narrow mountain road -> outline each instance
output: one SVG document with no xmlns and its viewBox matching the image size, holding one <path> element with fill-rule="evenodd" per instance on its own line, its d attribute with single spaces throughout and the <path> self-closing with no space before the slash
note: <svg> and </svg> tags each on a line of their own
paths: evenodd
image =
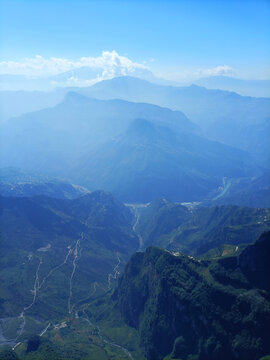
<svg viewBox="0 0 270 360">
<path fill-rule="evenodd" d="M 39 270 L 42 263 L 42 258 L 41 256 L 36 272 L 34 286 L 33 292 L 34 296 L 32 302 L 29 306 L 25 307 L 24 308 L 24 312 L 30 309 L 34 304 L 36 300 L 37 294 L 39 287 Z"/>
<path fill-rule="evenodd" d="M 40 290 L 48 278 L 57 270 L 67 263 L 68 259 L 72 252 L 72 247 L 69 247 L 68 252 L 66 256 L 64 261 L 59 265 L 49 271 L 49 272 L 43 279 L 39 286 L 38 290 Z"/>
<path fill-rule="evenodd" d="M 51 324 L 50 322 L 41 332 L 39 335 L 41 337 L 46 333 Z"/>
<path fill-rule="evenodd" d="M 71 306 L 72 294 L 73 282 L 73 278 L 77 268 L 77 264 L 78 260 L 81 255 L 82 247 L 80 250 L 80 239 L 78 239 L 75 246 L 73 253 L 74 253 L 73 266 L 73 267 L 69 282 L 69 291 L 68 306 L 68 310 L 69 314 L 71 314 L 75 305 Z M 81 237 L 83 240 L 84 235 L 82 232 Z"/>
<path fill-rule="evenodd" d="M 42 287 L 45 283 L 48 278 L 57 270 L 67 263 L 68 259 L 72 252 L 72 248 L 69 248 L 68 253 L 67 253 L 63 262 L 51 270 L 49 272 L 43 279 L 40 283 L 39 278 L 39 273 L 40 267 L 43 262 L 42 256 L 39 260 L 39 264 L 38 264 L 35 276 L 34 286 L 32 291 L 34 295 L 33 294 L 33 299 L 31 303 L 27 306 L 26 306 L 18 317 L 20 319 L 22 319 L 22 323 L 19 328 L 18 330 L 18 334 L 14 340 L 12 341 L 16 342 L 23 334 L 25 329 L 26 322 L 25 317 L 25 312 L 31 309 L 33 306 L 35 304 L 38 292 Z M 14 345 L 12 349 L 14 350 L 15 348 L 21 344 L 21 342 L 19 342 Z M 46 332 L 48 328 L 49 327 L 46 327 Z"/>
<path fill-rule="evenodd" d="M 39 286 L 39 270 L 42 263 L 42 258 L 43 257 L 39 258 L 39 264 L 38 264 L 35 276 L 34 287 L 32 291 L 34 295 L 33 294 L 33 299 L 31 303 L 31 304 L 24 308 L 22 312 L 18 317 L 20 319 L 22 319 L 22 324 L 20 325 L 18 334 L 14 341 L 15 342 L 19 339 L 24 332 L 26 323 L 25 316 L 25 312 L 28 310 L 35 304 L 37 293 Z M 22 342 L 17 342 L 12 349 L 13 350 Z"/>
<path fill-rule="evenodd" d="M 57 270 L 66 264 L 70 256 L 74 253 L 74 258 L 72 263 L 73 267 L 71 275 L 69 281 L 69 291 L 68 306 L 68 310 L 69 314 L 71 314 L 75 305 L 71 306 L 72 295 L 73 279 L 75 273 L 77 268 L 77 264 L 78 260 L 81 256 L 82 248 L 80 248 L 80 241 L 84 239 L 84 233 L 81 233 L 81 237 L 76 242 L 74 247 L 69 246 L 67 254 L 65 256 L 64 261 L 49 271 L 47 275 L 46 274 L 40 283 L 39 274 L 40 267 L 43 262 L 43 258 L 39 256 L 39 262 L 36 271 L 34 285 L 32 292 L 33 294 L 33 299 L 31 303 L 27 306 L 26 306 L 18 317 L 20 319 L 22 319 L 22 323 L 19 328 L 17 337 L 12 341 L 16 342 L 20 338 L 24 332 L 26 323 L 25 316 L 25 312 L 31 309 L 33 306 L 35 304 L 38 292 L 43 286 L 51 275 Z M 50 325 L 49 323 L 43 331 L 39 334 L 42 336 L 46 333 Z M 12 349 L 13 350 L 23 342 L 20 341 L 15 344 Z M 94 283 L 94 291 L 96 291 L 96 286 Z"/>
<path fill-rule="evenodd" d="M 12 349 L 13 350 L 22 342 L 17 342 L 16 344 L 16 342 L 19 338 L 24 332 L 25 327 L 26 323 L 24 313 L 23 311 L 18 317 L 20 319 L 22 319 L 22 323 L 19 328 L 17 337 L 14 340 L 15 344 Z"/>
<path fill-rule="evenodd" d="M 121 263 L 121 260 L 119 256 L 119 253 L 116 253 L 117 259 L 118 261 L 116 265 L 113 270 L 113 273 L 108 274 L 108 289 L 112 288 L 111 287 L 111 282 L 113 279 L 116 280 L 120 274 L 119 267 Z"/>
</svg>

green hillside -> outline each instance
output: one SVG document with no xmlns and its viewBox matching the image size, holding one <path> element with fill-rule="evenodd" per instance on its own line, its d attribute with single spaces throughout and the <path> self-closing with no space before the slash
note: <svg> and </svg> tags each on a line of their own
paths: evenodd
<svg viewBox="0 0 270 360">
<path fill-rule="evenodd" d="M 140 209 L 140 217 L 136 228 L 138 233 L 142 236 L 145 247 L 152 245 L 197 256 L 201 255 L 212 249 L 217 248 L 225 244 L 230 245 L 235 247 L 236 251 L 239 250 L 239 245 L 246 244 L 254 242 L 259 235 L 270 228 L 270 209 L 265 209 L 251 208 L 236 206 L 217 206 L 210 208 L 200 207 L 191 205 L 185 206 L 171 202 L 165 199 L 162 199 L 152 203 L 145 207 Z"/>
<path fill-rule="evenodd" d="M 28 338 L 31 333 L 41 332 L 51 321 L 67 316 L 75 316 L 78 307 L 86 301 L 109 291 L 114 285 L 119 274 L 128 258 L 139 246 L 138 240 L 132 229 L 132 215 L 129 209 L 116 200 L 109 194 L 99 191 L 74 200 L 63 200 L 44 197 L 22 198 L 1 198 L 1 253 L 6 255 L 0 259 L 0 275 L 1 281 L 0 304 L 1 320 L 0 327 L 1 333 L 6 339 L 2 343 L 15 343 Z"/>
<path fill-rule="evenodd" d="M 138 253 L 133 256 L 126 267 L 125 272 L 113 297 L 116 304 L 127 324 L 136 329 L 140 336 L 140 343 L 147 359 L 201 359 L 240 359 L 254 360 L 270 353 L 269 337 L 270 325 L 269 280 L 267 274 L 269 262 L 269 256 L 270 232 L 261 236 L 259 240 L 242 252 L 239 257 L 233 257 L 215 261 L 202 261 L 183 255 L 175 255 L 169 252 L 152 247 L 148 248 L 145 253 Z"/>
<path fill-rule="evenodd" d="M 262 354 L 259 343 L 264 345 L 264 336 L 260 319 L 268 316 L 266 291 L 270 286 L 265 277 L 269 251 L 264 245 L 264 240 L 244 249 L 261 232 L 269 227 L 269 209 L 259 209 L 225 206 L 210 208 L 184 206 L 161 199 L 146 206 L 124 205 L 105 192 L 97 191 L 72 200 L 43 197 L 1 197 L 1 247 L 0 274 L 1 283 L 0 292 L 0 360 L 16 355 L 21 359 L 80 359 L 89 360 L 132 359 L 136 360 L 161 359 L 166 356 L 185 359 L 185 353 L 201 359 L 208 359 L 211 349 L 215 360 L 223 353 L 241 360 L 240 354 L 253 354 L 255 360 Z M 240 330 L 239 347 L 233 331 L 228 333 L 227 323 L 234 319 L 234 326 Z M 256 339 L 244 331 L 250 315 Z M 229 337 L 233 342 L 233 355 L 224 348 L 223 343 Z M 139 245 L 145 247 L 155 244 L 167 250 L 149 247 L 145 253 L 137 252 Z M 252 311 L 252 315 L 243 312 L 247 305 Z M 115 292 L 115 288 L 121 273 L 123 275 Z M 194 322 L 195 330 L 187 327 Z M 237 268 L 237 257 L 229 257 L 240 254 Z M 243 292 L 245 301 L 240 300 Z M 258 318 L 258 324 L 253 320 Z"/>
</svg>

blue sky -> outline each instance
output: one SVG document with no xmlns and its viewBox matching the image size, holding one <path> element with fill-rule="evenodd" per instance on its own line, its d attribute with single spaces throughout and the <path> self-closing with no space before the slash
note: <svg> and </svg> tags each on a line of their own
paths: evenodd
<svg viewBox="0 0 270 360">
<path fill-rule="evenodd" d="M 144 63 L 155 72 L 168 77 L 183 73 L 189 74 L 225 65 L 233 69 L 235 76 L 246 78 L 270 78 L 270 1 L 262 0 L 253 1 L 249 0 L 206 1 L 202 0 L 176 1 L 156 1 L 144 0 L 130 1 L 42 0 L 0 0 L 1 61 L 20 61 L 24 58 L 31 58 L 38 54 L 45 58 L 56 57 L 68 59 L 77 59 L 84 56 L 97 57 L 104 51 L 116 50 L 118 54 L 125 56 L 135 62 Z"/>
</svg>

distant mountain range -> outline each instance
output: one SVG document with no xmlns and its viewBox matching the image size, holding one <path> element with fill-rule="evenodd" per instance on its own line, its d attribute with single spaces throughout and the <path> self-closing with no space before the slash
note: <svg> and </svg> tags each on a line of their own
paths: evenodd
<svg viewBox="0 0 270 360">
<path fill-rule="evenodd" d="M 0 123 L 2 123 L 13 117 L 21 116 L 23 114 L 51 107 L 56 105 L 63 100 L 66 91 L 60 89 L 56 91 L 47 91 L 49 92 L 41 91 L 0 91 Z"/>
<path fill-rule="evenodd" d="M 51 197 L 65 199 L 73 199 L 89 193 L 89 190 L 84 187 L 69 183 L 62 180 L 39 174 L 35 172 L 28 172 L 24 170 L 13 168 L 0 168 L 0 195 L 8 197 L 10 196 L 15 197 L 30 197 L 40 195 L 45 195 Z"/>
<path fill-rule="evenodd" d="M 52 92 L 22 92 L 2 91 L 0 95 L 1 115 L 2 121 L 21 114 L 54 106 L 63 100 L 65 94 L 71 90 L 87 96 L 102 99 L 121 99 L 129 101 L 149 103 L 184 112 L 192 121 L 199 125 L 204 135 L 210 138 L 251 152 L 256 155 L 258 160 L 265 165 L 269 164 L 270 152 L 269 146 L 270 128 L 269 116 L 270 110 L 270 99 L 241 96 L 233 92 L 214 89 L 210 90 L 197 85 L 185 86 L 170 86 L 153 83 L 137 78 L 126 76 L 100 82 L 90 87 L 78 87 L 60 88 Z"/>
<path fill-rule="evenodd" d="M 111 191 L 120 199 L 130 202 L 147 202 L 163 196 L 173 200 L 184 201 L 194 201 L 202 199 L 216 192 L 224 173 L 232 177 L 239 177 L 252 172 L 252 163 L 245 153 L 218 143 L 210 141 L 199 136 L 193 132 L 178 131 L 169 127 L 156 125 L 148 120 L 135 119 L 125 133 L 101 146 L 98 150 L 87 155 L 78 161 L 73 172 L 79 176 L 75 179 L 80 183 L 84 183 L 90 188 L 100 187 Z"/>
<path fill-rule="evenodd" d="M 9 121 L 2 126 L 3 139 L 1 160 L 2 166 L 12 166 L 68 178 L 74 182 L 87 187 L 92 190 L 101 188 L 110 191 L 123 200 L 145 202 L 164 196 L 180 201 L 195 201 L 217 193 L 223 177 L 236 178 L 257 175 L 259 170 L 248 153 L 201 137 L 199 127 L 187 119 L 183 113 L 154 105 L 143 103 L 133 103 L 122 100 L 97 100 L 72 92 L 67 94 L 64 101 L 53 108 L 27 114 Z"/>
<path fill-rule="evenodd" d="M 203 78 L 193 81 L 194 84 L 205 87 L 209 89 L 217 89 L 236 92 L 237 93 L 244 96 L 261 97 L 270 97 L 270 80 L 244 80 L 226 76 L 212 76 Z"/>
<path fill-rule="evenodd" d="M 4 74 L 0 74 L 0 90 L 5 91 L 51 91 L 62 86 L 63 88 L 73 86 L 89 86 L 102 79 L 110 79 L 112 76 L 117 77 L 125 75 L 128 75 L 155 82 L 160 82 L 169 83 L 169 81 L 163 80 L 156 77 L 154 75 L 151 71 L 145 68 L 141 67 L 126 69 L 125 70 L 117 65 L 110 69 L 111 71 L 106 71 L 103 66 L 89 67 L 85 66 L 79 67 L 51 76 L 32 76 L 26 75 Z"/>
<path fill-rule="evenodd" d="M 6 91 L 45 91 L 52 90 L 57 87 L 84 86 L 89 86 L 101 79 L 106 79 L 110 78 L 111 74 L 105 71 L 103 67 L 91 67 L 84 66 L 63 72 L 53 76 L 43 77 L 18 75 L 0 74 L 0 89 Z M 232 91 L 244 96 L 261 97 L 270 97 L 270 80 L 246 80 L 240 79 L 230 76 L 212 76 L 199 78 L 189 82 L 183 82 L 167 80 L 156 76 L 147 68 L 126 69 L 126 74 L 123 73 L 122 69 L 115 66 L 113 73 L 114 77 L 130 76 L 145 80 L 161 85 L 186 86 L 194 84 L 205 87 L 209 89 L 216 89 Z"/>
<path fill-rule="evenodd" d="M 232 92 L 217 90 L 210 90 L 194 85 L 187 87 L 178 87 L 157 85 L 143 80 L 129 77 L 122 77 L 98 83 L 89 88 L 77 90 L 81 93 L 98 98 L 105 99 L 121 98 L 130 101 L 140 102 L 141 101 L 168 107 L 174 110 L 181 110 L 194 122 L 200 126 L 203 131 L 204 135 L 212 139 L 259 154 L 263 158 L 269 158 L 270 154 L 269 144 L 270 130 L 269 111 L 270 113 L 270 99 L 244 97 Z"/>
</svg>

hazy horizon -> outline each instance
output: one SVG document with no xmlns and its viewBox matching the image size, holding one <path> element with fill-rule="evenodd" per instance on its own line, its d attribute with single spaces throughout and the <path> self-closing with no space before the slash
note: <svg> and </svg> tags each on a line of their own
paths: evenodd
<svg viewBox="0 0 270 360">
<path fill-rule="evenodd" d="M 149 70 L 157 77 L 176 82 L 188 82 L 204 77 L 224 75 L 247 80 L 270 80 L 270 42 L 269 27 L 270 5 L 269 1 L 221 1 L 217 2 L 207 1 L 200 3 L 196 1 L 169 1 L 165 3 L 161 1 L 78 1 L 36 1 L 2 0 L 0 4 L 1 16 L 1 43 L 0 74 L 12 74 L 42 77 L 52 76 L 82 67 L 87 67 L 94 70 L 99 68 L 99 77 L 106 79 L 118 74 L 127 75 L 136 70 Z"/>
</svg>

